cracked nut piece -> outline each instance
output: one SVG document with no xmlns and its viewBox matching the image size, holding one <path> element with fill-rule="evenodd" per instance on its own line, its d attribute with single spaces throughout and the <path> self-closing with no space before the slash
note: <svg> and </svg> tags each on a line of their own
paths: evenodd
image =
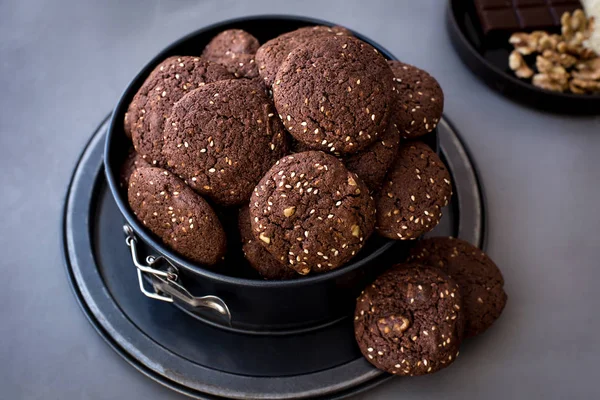
<svg viewBox="0 0 600 400">
<path fill-rule="evenodd" d="M 573 13 L 565 12 L 561 17 L 561 29 L 562 35 L 567 41 L 575 43 L 579 42 L 585 35 L 589 34 L 589 26 L 588 20 L 583 10 L 577 8 Z"/>
<path fill-rule="evenodd" d="M 577 94 L 585 94 L 586 92 L 585 90 L 580 88 L 575 84 L 574 84 L 572 79 L 569 83 L 569 89 L 572 93 Z"/>
<path fill-rule="evenodd" d="M 410 321 L 407 317 L 400 315 L 401 316 L 393 315 L 381 318 L 377 321 L 378 328 L 382 335 L 387 336 L 401 336 L 410 326 Z"/>
<path fill-rule="evenodd" d="M 551 80 L 561 84 L 561 85 L 565 85 L 569 79 L 569 75 L 565 68 L 559 65 L 555 65 L 554 63 L 547 59 L 542 56 L 536 56 L 536 67 L 540 73 L 548 75 Z"/>
<path fill-rule="evenodd" d="M 538 47 L 538 42 L 545 34 L 547 37 L 547 33 L 540 31 L 535 31 L 531 33 L 518 32 L 520 33 L 514 33 L 509 39 L 509 43 L 513 45 L 516 51 L 523 55 L 529 55 L 536 51 Z"/>
<path fill-rule="evenodd" d="M 564 92 L 568 87 L 568 83 L 567 85 L 559 83 L 554 80 L 547 74 L 537 74 L 533 76 L 532 82 L 534 86 L 544 89 L 552 91 L 560 92 Z"/>
<path fill-rule="evenodd" d="M 530 78 L 533 76 L 534 72 L 525 62 L 522 55 L 516 49 L 509 55 L 509 65 L 510 69 L 514 71 L 516 76 L 520 78 Z"/>
<path fill-rule="evenodd" d="M 551 50 L 544 50 L 542 54 L 543 58 L 548 60 L 555 64 L 557 64 L 565 68 L 570 68 L 574 66 L 578 62 L 577 58 L 565 53 L 561 54 Z"/>
<path fill-rule="evenodd" d="M 544 32 L 544 35 L 540 37 L 538 41 L 537 52 L 543 52 L 549 50 L 553 51 L 557 49 L 558 43 L 562 42 L 560 35 L 554 34 L 550 35 L 550 34 Z"/>
<path fill-rule="evenodd" d="M 576 65 L 577 71 L 572 71 L 572 77 L 577 79 L 584 80 L 590 80 L 592 81 L 596 80 L 600 80 L 600 57 L 584 62 L 580 63 Z"/>
<path fill-rule="evenodd" d="M 588 60 L 593 59 L 597 57 L 596 53 L 592 50 L 584 47 L 580 45 L 579 46 L 566 43 L 567 42 L 560 42 L 557 46 L 557 51 L 560 53 L 564 53 L 572 55 L 582 60 Z"/>
<path fill-rule="evenodd" d="M 600 92 L 600 81 L 596 81 L 584 80 L 575 78 L 570 81 L 570 88 L 572 89 L 574 88 L 579 91 L 584 91 L 585 93 L 589 93 Z"/>
</svg>

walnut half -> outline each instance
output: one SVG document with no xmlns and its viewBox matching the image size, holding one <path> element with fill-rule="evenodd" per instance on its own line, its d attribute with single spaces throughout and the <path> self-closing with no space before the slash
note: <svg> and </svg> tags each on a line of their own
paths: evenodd
<svg viewBox="0 0 600 400">
<path fill-rule="evenodd" d="M 534 72 L 525 62 L 521 53 L 515 50 L 509 55 L 509 65 L 510 69 L 514 71 L 516 76 L 520 78 L 525 79 L 531 78 L 534 74 Z"/>
<path fill-rule="evenodd" d="M 534 86 L 544 89 L 552 91 L 560 92 L 564 92 L 568 88 L 568 84 L 563 84 L 559 82 L 555 81 L 547 74 L 537 74 L 533 76 L 532 82 Z"/>
</svg>

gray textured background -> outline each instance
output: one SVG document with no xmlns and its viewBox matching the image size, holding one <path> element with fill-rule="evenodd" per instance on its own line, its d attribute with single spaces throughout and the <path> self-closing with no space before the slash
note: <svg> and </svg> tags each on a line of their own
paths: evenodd
<svg viewBox="0 0 600 400">
<path fill-rule="evenodd" d="M 488 252 L 504 272 L 510 301 L 501 319 L 489 333 L 466 344 L 457 362 L 451 368 L 430 377 L 395 380 L 358 398 L 373 399 L 425 399 L 439 396 L 452 399 L 562 398 L 585 399 L 600 398 L 598 359 L 600 355 L 600 322 L 597 311 L 600 270 L 597 254 L 600 243 L 598 202 L 600 197 L 600 119 L 549 115 L 521 107 L 488 90 L 467 71 L 454 53 L 444 29 L 444 1 L 271 1 L 104 1 L 89 5 L 79 1 L 1 0 L 0 5 L 0 241 L 0 397 L 4 399 L 178 399 L 182 398 L 141 375 L 112 352 L 87 322 L 68 287 L 60 251 L 60 215 L 67 182 L 79 154 L 95 127 L 111 108 L 130 79 L 147 60 L 173 40 L 204 25 L 232 17 L 263 13 L 291 13 L 328 19 L 366 34 L 406 61 L 427 69 L 442 83 L 446 96 L 446 113 L 461 132 L 476 159 L 485 188 L 489 221 Z"/>
</svg>

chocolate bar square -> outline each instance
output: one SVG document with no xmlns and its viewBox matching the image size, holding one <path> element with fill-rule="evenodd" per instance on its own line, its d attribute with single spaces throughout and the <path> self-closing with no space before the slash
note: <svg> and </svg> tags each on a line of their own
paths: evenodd
<svg viewBox="0 0 600 400">
<path fill-rule="evenodd" d="M 479 13 L 483 30 L 485 34 L 494 31 L 504 30 L 513 31 L 519 29 L 520 25 L 514 12 L 512 9 L 494 9 L 490 10 L 484 10 Z"/>
<path fill-rule="evenodd" d="M 581 4 L 579 0 L 547 0 L 548 4 L 553 5 L 571 5 L 577 8 L 581 8 Z"/>
<path fill-rule="evenodd" d="M 476 6 L 477 6 L 479 10 L 484 10 L 500 8 L 509 8 L 513 5 L 512 4 L 511 0 L 477 0 L 476 2 Z"/>
<path fill-rule="evenodd" d="M 520 23 L 521 29 L 534 30 L 552 29 L 555 25 L 555 20 L 549 8 L 545 6 L 541 7 L 537 7 L 517 8 L 517 13 Z"/>
<path fill-rule="evenodd" d="M 546 4 L 546 0 L 514 0 L 514 5 L 515 5 L 517 9 L 521 7 L 541 6 L 545 6 Z"/>
<path fill-rule="evenodd" d="M 560 29 L 560 19 L 564 12 L 571 12 L 581 7 L 580 0 L 473 0 L 479 17 L 481 27 L 485 36 L 491 33 L 497 34 L 504 33 L 509 34 L 520 31 L 546 30 L 552 32 L 558 32 Z"/>
</svg>

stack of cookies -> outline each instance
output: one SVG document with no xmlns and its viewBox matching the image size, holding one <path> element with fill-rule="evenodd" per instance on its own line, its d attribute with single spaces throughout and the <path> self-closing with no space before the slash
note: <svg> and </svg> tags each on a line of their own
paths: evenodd
<svg viewBox="0 0 600 400">
<path fill-rule="evenodd" d="M 130 206 L 142 223 L 172 249 L 195 262 L 211 266 L 224 257 L 227 247 L 224 231 L 214 211 L 238 209 L 243 251 L 251 266 L 265 279 L 290 279 L 340 268 L 359 252 L 373 232 L 393 240 L 415 239 L 435 227 L 452 193 L 449 173 L 436 154 L 426 144 L 413 140 L 434 131 L 443 111 L 443 93 L 437 81 L 423 70 L 397 61 L 388 61 L 372 46 L 354 37 L 350 31 L 341 27 L 313 26 L 289 32 L 260 45 L 257 39 L 243 30 L 228 30 L 216 35 L 199 56 L 175 56 L 167 58 L 152 71 L 130 103 L 124 122 L 125 134 L 131 138 L 134 147 L 123 167 L 122 182 L 127 187 Z M 205 235 L 209 222 L 212 235 Z"/>
<path fill-rule="evenodd" d="M 394 240 L 414 240 L 436 227 L 452 194 L 450 175 L 436 153 L 418 138 L 433 132 L 441 118 L 444 99 L 439 83 L 425 71 L 397 61 L 388 61 L 374 48 L 341 27 L 314 26 L 295 30 L 260 45 L 257 39 L 243 30 L 226 30 L 215 37 L 198 56 L 172 56 L 163 61 L 150 74 L 129 105 L 123 125 L 134 146 L 123 166 L 121 177 L 131 208 L 140 221 L 170 248 L 194 262 L 207 266 L 217 265 L 236 244 L 228 243 L 219 215 L 237 213 L 241 247 L 249 264 L 265 279 L 294 279 L 338 269 L 358 254 L 373 233 Z M 419 241 L 410 262 L 391 268 L 362 293 L 357 304 L 355 323 L 356 339 L 366 358 L 379 368 L 395 374 L 417 375 L 436 371 L 454 361 L 462 338 L 483 332 L 498 316 L 505 305 L 502 276 L 494 265 L 482 252 L 463 242 L 447 238 Z"/>
<path fill-rule="evenodd" d="M 504 278 L 495 263 L 481 250 L 462 240 L 449 237 L 435 237 L 418 241 L 405 262 L 394 266 L 380 276 L 362 292 L 357 301 L 354 320 L 355 336 L 362 354 L 377 368 L 396 375 L 414 376 L 432 373 L 451 365 L 459 354 L 459 348 L 464 338 L 474 337 L 486 331 L 498 318 L 504 309 L 507 299 L 504 289 Z"/>
</svg>

